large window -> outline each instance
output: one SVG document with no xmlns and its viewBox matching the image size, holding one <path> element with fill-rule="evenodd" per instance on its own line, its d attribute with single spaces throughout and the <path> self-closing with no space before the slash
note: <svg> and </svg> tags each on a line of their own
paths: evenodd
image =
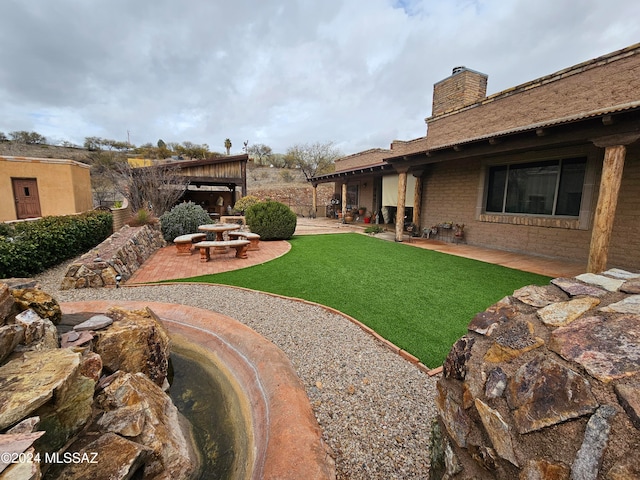
<svg viewBox="0 0 640 480">
<path fill-rule="evenodd" d="M 586 165 L 586 158 L 567 159 L 495 166 L 489 168 L 488 189 L 485 210 L 489 213 L 505 213 L 564 216 L 579 216 Z"/>
</svg>

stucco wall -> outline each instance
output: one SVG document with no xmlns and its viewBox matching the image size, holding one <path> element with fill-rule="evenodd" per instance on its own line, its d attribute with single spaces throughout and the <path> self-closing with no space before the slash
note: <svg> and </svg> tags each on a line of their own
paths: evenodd
<svg viewBox="0 0 640 480">
<path fill-rule="evenodd" d="M 92 209 L 92 201 L 90 175 L 90 166 L 70 160 L 15 157 L 0 157 L 0 221 L 17 220 L 11 178 L 36 178 L 42 216 L 78 213 Z"/>
</svg>

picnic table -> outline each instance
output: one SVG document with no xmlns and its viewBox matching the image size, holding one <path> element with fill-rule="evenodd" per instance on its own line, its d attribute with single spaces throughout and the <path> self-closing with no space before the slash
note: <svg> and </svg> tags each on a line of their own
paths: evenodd
<svg viewBox="0 0 640 480">
<path fill-rule="evenodd" d="M 214 224 L 207 224 L 198 226 L 198 230 L 205 232 L 214 232 L 216 235 L 216 242 L 225 242 L 224 233 L 226 232 L 240 229 L 242 225 L 238 224 L 224 223 L 216 223 Z M 214 253 L 219 254 L 225 253 L 228 251 L 228 247 L 223 245 L 219 245 L 214 247 Z"/>
</svg>

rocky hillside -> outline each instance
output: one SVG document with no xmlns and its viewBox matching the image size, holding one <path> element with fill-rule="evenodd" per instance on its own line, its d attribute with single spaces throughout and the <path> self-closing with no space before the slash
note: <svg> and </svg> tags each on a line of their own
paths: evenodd
<svg viewBox="0 0 640 480">
<path fill-rule="evenodd" d="M 297 169 L 286 169 L 263 167 L 257 167 L 250 165 L 247 172 L 247 187 L 248 193 L 262 199 L 269 198 L 288 205 L 297 215 L 309 216 L 311 212 L 313 188 L 305 179 L 301 171 Z M 318 215 L 324 215 L 324 206 L 329 204 L 333 193 L 333 183 L 319 185 L 317 194 Z"/>
<path fill-rule="evenodd" d="M 0 142 L 0 156 L 13 156 L 43 158 L 56 158 L 69 159 L 87 163 L 88 161 L 88 151 L 82 148 L 74 148 L 45 145 L 32 145 L 20 144 L 12 142 Z"/>
<path fill-rule="evenodd" d="M 299 215 L 309 216 L 312 203 L 312 187 L 306 181 L 300 169 L 287 169 L 264 167 L 258 167 L 251 163 L 247 167 L 247 186 L 248 194 L 254 195 L 262 199 L 268 198 L 278 201 L 287 205 Z M 81 148 L 74 148 L 45 145 L 32 145 L 18 144 L 11 142 L 0 142 L 0 156 L 17 156 L 43 158 L 64 158 L 89 163 L 89 152 Z M 333 193 L 333 183 L 318 185 L 318 214 L 322 215 L 324 211 L 324 206 L 329 204 Z"/>
</svg>

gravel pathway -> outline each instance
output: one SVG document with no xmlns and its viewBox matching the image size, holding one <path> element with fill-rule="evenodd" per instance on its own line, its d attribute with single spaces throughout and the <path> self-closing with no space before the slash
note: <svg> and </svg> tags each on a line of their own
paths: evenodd
<svg viewBox="0 0 640 480">
<path fill-rule="evenodd" d="M 431 378 L 389 350 L 348 320 L 321 307 L 236 288 L 208 285 L 170 285 L 107 289 L 89 289 L 60 291 L 58 287 L 69 262 L 36 276 L 42 289 L 61 302 L 88 300 L 143 300 L 183 304 L 219 312 L 246 324 L 281 348 L 291 361 L 305 387 L 317 419 L 324 433 L 324 439 L 334 452 L 338 479 L 399 479 L 428 478 L 430 425 L 435 413 L 434 401 L 436 377 Z"/>
</svg>

